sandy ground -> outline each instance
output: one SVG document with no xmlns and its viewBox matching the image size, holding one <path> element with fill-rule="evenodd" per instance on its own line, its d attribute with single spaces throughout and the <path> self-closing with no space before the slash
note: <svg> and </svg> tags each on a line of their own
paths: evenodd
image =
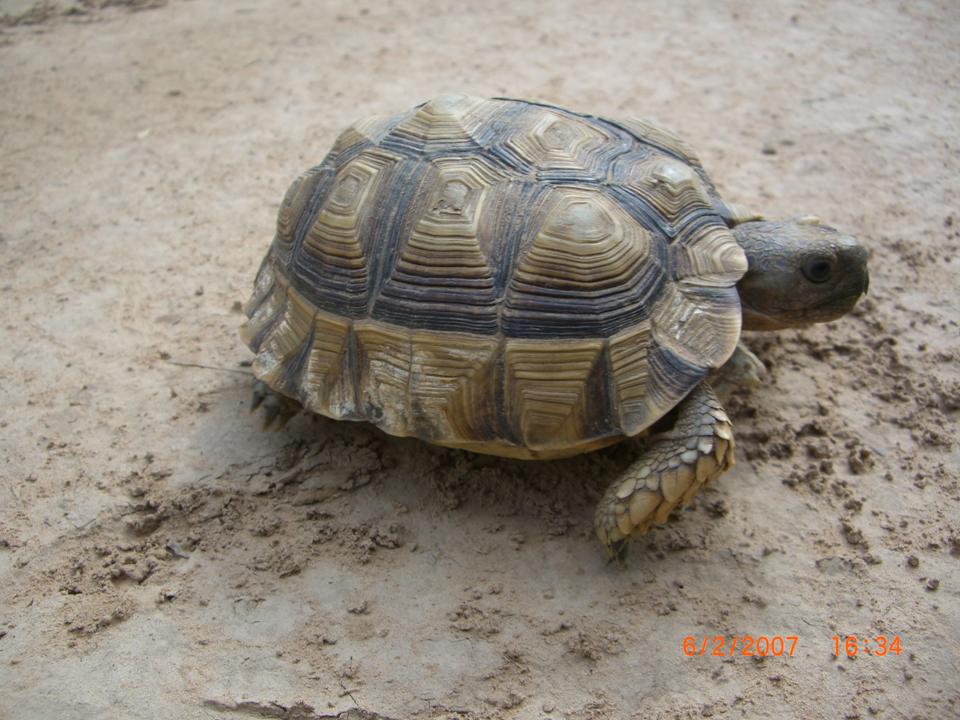
<svg viewBox="0 0 960 720">
<path fill-rule="evenodd" d="M 960 173 L 960 6 L 953 2 L 649 3 L 390 1 L 382 3 L 179 0 L 165 2 L 0 3 L 0 368 L 0 718 L 317 718 L 359 708 L 397 718 L 924 718 L 960 716 L 960 490 L 958 486 Z M 654 116 L 696 147 L 727 198 L 777 216 L 813 213 L 859 237 L 873 252 L 871 293 L 850 318 L 814 329 L 746 338 L 771 369 L 765 384 L 730 401 L 739 441 L 737 466 L 671 522 L 636 544 L 627 570 L 608 566 L 590 528 L 599 492 L 638 450 L 626 445 L 567 461 L 537 464 L 495 460 L 385 436 L 369 427 L 300 416 L 280 433 L 261 433 L 248 410 L 251 383 L 237 330 L 254 271 L 273 234 L 274 213 L 290 179 L 322 158 L 338 131 L 357 117 L 397 111 L 448 90 L 536 98 L 601 114 Z M 794 657 L 684 657 L 683 637 L 797 635 Z M 902 653 L 834 659 L 833 635 L 900 636 Z"/>
</svg>

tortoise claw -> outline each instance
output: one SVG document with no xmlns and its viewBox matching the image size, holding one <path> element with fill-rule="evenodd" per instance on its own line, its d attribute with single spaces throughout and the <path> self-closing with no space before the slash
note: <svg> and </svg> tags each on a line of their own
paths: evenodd
<svg viewBox="0 0 960 720">
<path fill-rule="evenodd" d="M 261 381 L 256 381 L 253 388 L 251 404 L 249 412 L 252 414 L 261 406 L 270 393 L 269 388 Z"/>
<path fill-rule="evenodd" d="M 263 419 L 261 429 L 264 432 L 269 430 L 280 413 L 279 407 L 275 404 L 268 403 L 264 405 Z"/>
<path fill-rule="evenodd" d="M 608 560 L 608 564 L 614 564 L 620 569 L 626 568 L 629 548 L 629 538 L 624 538 L 619 540 L 613 541 L 609 544 L 607 548 L 609 555 Z"/>
<path fill-rule="evenodd" d="M 302 410 L 302 406 L 295 400 L 274 391 L 262 381 L 257 381 L 254 385 L 250 411 L 253 412 L 262 406 L 263 414 L 262 431 L 267 431 L 276 423 L 274 429 L 278 431 L 284 428 L 288 422 Z"/>
</svg>

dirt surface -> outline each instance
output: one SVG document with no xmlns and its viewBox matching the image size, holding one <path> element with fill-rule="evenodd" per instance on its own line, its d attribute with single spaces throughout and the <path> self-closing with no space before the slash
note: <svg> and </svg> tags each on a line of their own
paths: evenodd
<svg viewBox="0 0 960 720">
<path fill-rule="evenodd" d="M 0 319 L 0 718 L 314 718 L 363 709 L 397 718 L 923 718 L 960 716 L 960 491 L 958 487 L 960 174 L 960 10 L 955 2 L 667 3 L 496 2 L 477 4 L 401 1 L 383 3 L 175 0 L 164 2 L 0 2 Z M 248 411 L 251 383 L 237 329 L 255 269 L 272 236 L 275 210 L 291 178 L 321 159 L 339 130 L 360 116 L 396 112 L 444 91 L 536 98 L 596 113 L 653 116 L 695 146 L 726 197 L 775 217 L 814 213 L 857 236 L 873 250 L 870 295 L 849 318 L 827 326 L 746 338 L 770 370 L 763 386 L 736 394 L 728 404 L 738 433 L 737 466 L 669 523 L 635 544 L 629 568 L 609 567 L 592 534 L 592 509 L 599 495 L 638 450 L 627 444 L 573 460 L 538 464 L 495 460 L 385 436 L 371 427 L 300 416 L 280 433 L 262 433 Z M 683 637 L 798 636 L 794 657 L 684 657 Z M 902 652 L 834 659 L 833 635 L 900 636 Z"/>
</svg>

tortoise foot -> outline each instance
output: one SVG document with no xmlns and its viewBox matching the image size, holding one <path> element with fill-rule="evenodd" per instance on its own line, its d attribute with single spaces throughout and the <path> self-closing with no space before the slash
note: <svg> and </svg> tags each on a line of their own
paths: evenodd
<svg viewBox="0 0 960 720">
<path fill-rule="evenodd" d="M 652 438 L 647 448 L 619 479 L 608 488 L 598 506 L 595 517 L 596 532 L 612 559 L 622 564 L 626 556 L 626 546 L 629 539 L 647 532 L 654 523 L 663 523 L 678 505 L 689 503 L 702 486 L 733 465 L 734 440 L 730 421 L 711 387 L 706 383 L 700 383 L 681 404 L 673 429 Z"/>
<path fill-rule="evenodd" d="M 767 371 L 765 366 L 761 360 L 740 341 L 736 349 L 726 363 L 710 375 L 710 383 L 717 395 L 722 398 L 729 397 L 738 387 L 750 387 L 758 385 Z"/>
<path fill-rule="evenodd" d="M 259 408 L 263 408 L 263 417 L 262 430 L 266 431 L 273 426 L 275 430 L 280 430 L 295 416 L 302 410 L 301 404 L 295 400 L 272 390 L 266 383 L 257 380 L 254 384 L 250 413 L 254 412 Z"/>
</svg>

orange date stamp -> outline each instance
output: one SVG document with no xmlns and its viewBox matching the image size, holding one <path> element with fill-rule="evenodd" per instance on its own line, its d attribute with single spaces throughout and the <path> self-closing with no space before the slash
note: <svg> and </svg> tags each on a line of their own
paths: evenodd
<svg viewBox="0 0 960 720">
<path fill-rule="evenodd" d="M 835 635 L 831 638 L 833 642 L 833 654 L 837 657 L 845 656 L 852 657 L 859 655 L 867 655 L 879 657 L 894 655 L 899 656 L 902 651 L 902 643 L 900 635 L 888 636 L 884 635 L 866 636 L 849 635 L 845 636 Z"/>
<path fill-rule="evenodd" d="M 743 656 L 748 657 L 793 657 L 800 637 L 792 635 L 761 635 L 757 636 L 747 635 L 729 637 L 720 635 L 699 637 L 685 636 L 682 641 L 682 653 L 688 657 L 700 656 L 723 657 Z"/>
</svg>

